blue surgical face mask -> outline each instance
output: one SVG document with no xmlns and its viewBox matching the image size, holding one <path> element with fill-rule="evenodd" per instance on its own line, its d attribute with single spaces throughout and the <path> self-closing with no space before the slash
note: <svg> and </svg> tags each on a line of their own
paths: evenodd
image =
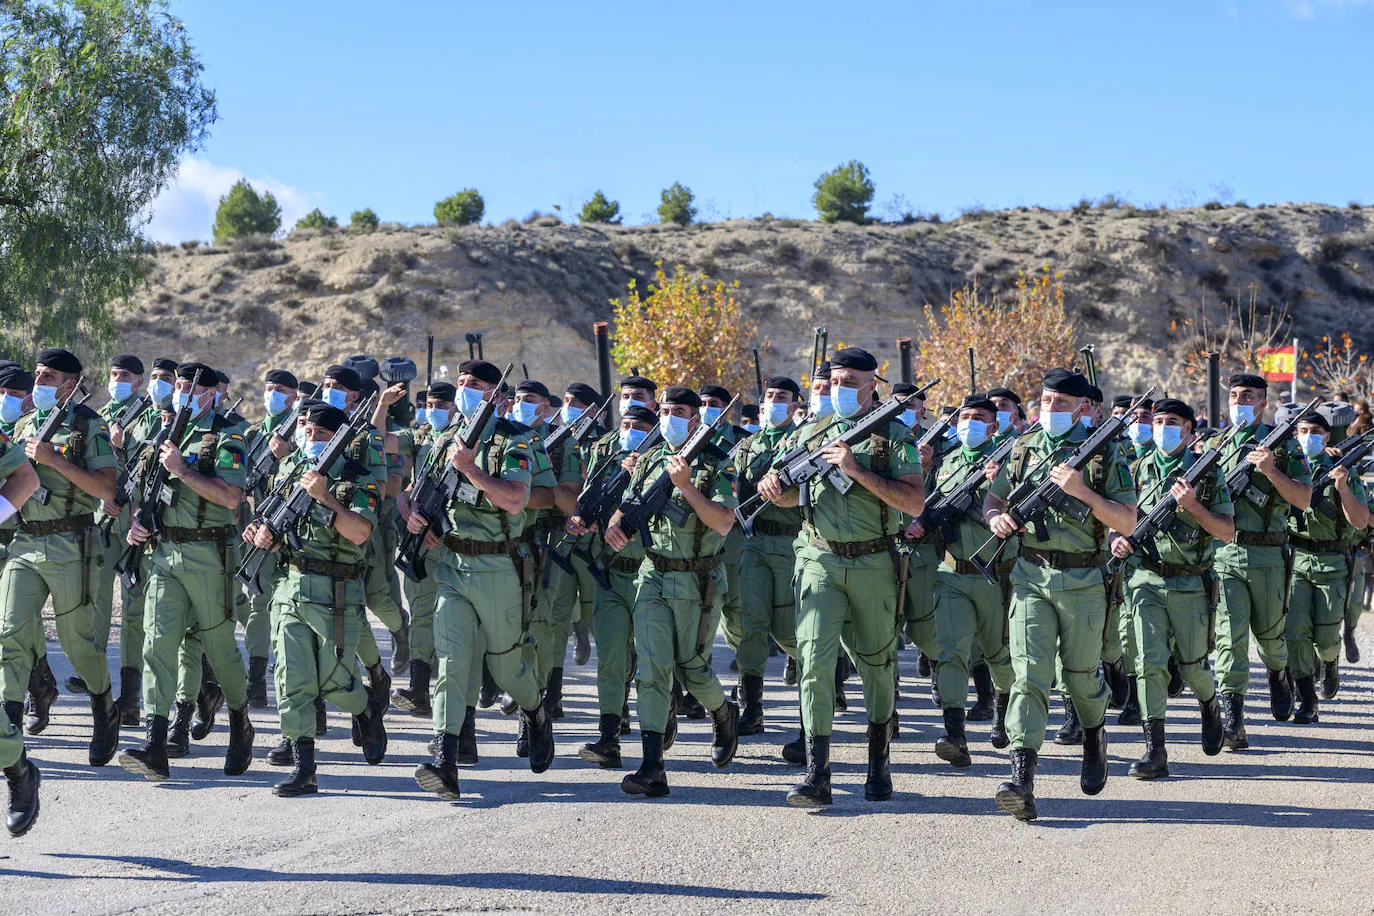
<svg viewBox="0 0 1374 916">
<path fill-rule="evenodd" d="M 647 432 L 632 427 L 628 430 L 622 430 L 619 437 L 620 447 L 622 451 L 631 452 L 637 450 L 647 436 Z"/>
<path fill-rule="evenodd" d="M 619 407 L 621 416 L 624 416 L 628 409 L 632 407 L 648 407 L 647 403 L 634 398 L 622 397 Z"/>
<path fill-rule="evenodd" d="M 997 413 L 997 421 L 1001 432 L 1012 428 L 1012 421 L 1013 415 L 1012 411 L 1005 411 L 999 410 Z"/>
<path fill-rule="evenodd" d="M 776 427 L 783 426 L 788 422 L 790 405 L 789 403 L 775 401 L 771 402 L 767 402 L 764 406 L 765 419 L 768 425 Z"/>
<path fill-rule="evenodd" d="M 1079 424 L 1086 429 L 1091 429 L 1093 424 L 1092 418 L 1085 414 L 1079 417 Z"/>
<path fill-rule="evenodd" d="M 660 418 L 660 427 L 663 437 L 672 447 L 676 448 L 684 444 L 689 436 L 689 420 L 668 413 Z"/>
<path fill-rule="evenodd" d="M 265 392 L 264 399 L 265 408 L 269 416 L 278 416 L 287 410 L 288 395 L 276 390 L 270 390 Z"/>
<path fill-rule="evenodd" d="M 304 451 L 307 443 L 306 434 L 304 427 L 299 427 L 292 438 L 297 448 Z"/>
<path fill-rule="evenodd" d="M 746 423 L 741 426 L 747 433 L 752 434 L 758 432 L 761 427 L 757 424 Z"/>
<path fill-rule="evenodd" d="M 1043 429 L 1052 437 L 1060 437 L 1071 431 L 1075 423 L 1072 412 L 1064 411 L 1048 411 L 1043 413 L 1041 418 Z"/>
<path fill-rule="evenodd" d="M 539 405 L 528 401 L 520 400 L 515 402 L 512 408 L 512 416 L 515 421 L 528 426 L 533 426 L 538 420 Z"/>
<path fill-rule="evenodd" d="M 1252 405 L 1238 405 L 1230 405 L 1230 418 L 1233 425 L 1238 426 L 1246 426 L 1251 424 L 1256 419 L 1255 410 Z"/>
<path fill-rule="evenodd" d="M 53 386 L 40 385 L 36 385 L 33 390 L 33 401 L 36 408 L 40 410 L 47 410 L 53 408 L 58 403 L 57 388 Z"/>
<path fill-rule="evenodd" d="M 329 440 L 314 440 L 306 442 L 303 450 L 307 457 L 312 461 L 317 461 L 324 452 L 329 443 Z"/>
<path fill-rule="evenodd" d="M 577 407 L 570 405 L 564 405 L 561 410 L 562 415 L 562 419 L 565 424 L 571 424 L 581 419 L 585 412 L 585 408 Z"/>
<path fill-rule="evenodd" d="M 861 408 L 859 397 L 859 389 L 846 387 L 842 385 L 834 385 L 831 390 L 831 398 L 832 408 L 841 418 L 848 418 L 857 414 Z"/>
<path fill-rule="evenodd" d="M 173 396 L 173 406 L 175 410 L 181 410 L 187 403 L 191 404 L 191 415 L 192 419 L 198 418 L 203 412 L 203 408 L 197 398 L 193 397 L 192 392 L 182 391 L 176 391 Z"/>
<path fill-rule="evenodd" d="M 107 387 L 111 399 L 117 403 L 122 403 L 131 396 L 133 388 L 132 383 L 123 381 L 111 381 Z"/>
<path fill-rule="evenodd" d="M 0 400 L 0 421 L 11 424 L 16 423 L 23 415 L 23 399 L 6 393 Z"/>
<path fill-rule="evenodd" d="M 831 415 L 834 410 L 832 401 L 829 395 L 824 395 L 817 393 L 813 393 L 810 398 L 810 411 L 815 419 L 822 419 Z"/>
<path fill-rule="evenodd" d="M 324 388 L 319 391 L 320 398 L 330 405 L 338 409 L 342 410 L 346 409 L 347 392 L 341 388 Z"/>
<path fill-rule="evenodd" d="M 447 428 L 451 421 L 451 411 L 446 409 L 430 408 L 428 411 L 428 420 L 433 430 L 437 431 L 441 431 Z"/>
<path fill-rule="evenodd" d="M 156 378 L 149 383 L 149 393 L 155 403 L 160 404 L 172 395 L 173 389 L 172 383 L 164 379 Z"/>
<path fill-rule="evenodd" d="M 900 414 L 898 419 L 900 423 L 909 428 L 914 428 L 916 421 L 915 409 L 907 409 Z"/>
<path fill-rule="evenodd" d="M 960 419 L 957 424 L 957 435 L 961 443 L 968 448 L 976 448 L 982 445 L 988 438 L 987 430 L 988 426 L 985 422 L 974 419 Z"/>
<path fill-rule="evenodd" d="M 484 398 L 484 392 L 480 389 L 472 387 L 458 387 L 459 396 L 458 409 L 465 417 L 471 418 L 476 413 Z"/>
<path fill-rule="evenodd" d="M 702 409 L 702 416 L 703 422 L 709 425 L 715 422 L 722 412 L 722 408 L 711 406 L 704 406 Z"/>
<path fill-rule="evenodd" d="M 1153 434 L 1151 425 L 1143 423 L 1133 423 L 1128 428 L 1128 435 L 1131 441 L 1138 447 L 1148 444 L 1152 441 Z"/>
<path fill-rule="evenodd" d="M 1325 447 L 1326 443 L 1326 437 L 1317 433 L 1307 433 L 1297 436 L 1298 441 L 1306 457 L 1311 458 L 1321 454 Z"/>
<path fill-rule="evenodd" d="M 1178 426 L 1167 425 L 1161 426 L 1156 443 L 1157 447 L 1166 455 L 1172 455 L 1178 452 L 1182 446 L 1182 427 Z"/>
<path fill-rule="evenodd" d="M 417 426 L 423 426 L 429 423 L 427 408 L 417 408 L 415 414 Z"/>
</svg>

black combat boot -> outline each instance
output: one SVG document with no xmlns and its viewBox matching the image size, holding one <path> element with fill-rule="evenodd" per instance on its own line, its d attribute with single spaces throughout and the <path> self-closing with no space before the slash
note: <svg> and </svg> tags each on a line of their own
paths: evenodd
<svg viewBox="0 0 1374 916">
<path fill-rule="evenodd" d="M 800 807 L 819 807 L 832 804 L 831 777 L 829 762 L 830 756 L 830 736 L 806 736 L 806 773 L 801 783 L 793 787 L 786 796 L 788 804 Z"/>
<path fill-rule="evenodd" d="M 252 760 L 253 741 L 255 734 L 246 705 L 238 709 L 229 709 L 229 739 L 223 771 L 226 776 L 239 776 L 248 769 Z"/>
<path fill-rule="evenodd" d="M 1292 714 L 1294 705 L 1293 684 L 1290 672 L 1286 668 L 1279 671 L 1268 670 L 1268 676 L 1272 716 L 1277 721 L 1288 721 Z"/>
<path fill-rule="evenodd" d="M 322 696 L 317 696 L 314 701 L 315 715 L 315 730 L 314 735 L 316 739 L 322 738 L 327 734 L 328 730 L 327 710 L 325 702 Z"/>
<path fill-rule="evenodd" d="M 1248 739 L 1244 725 L 1244 696 L 1236 694 L 1222 694 L 1223 711 L 1225 715 L 1225 720 L 1223 732 L 1223 742 L 1225 747 L 1232 751 L 1248 749 Z"/>
<path fill-rule="evenodd" d="M 1186 685 L 1182 675 L 1181 668 L 1176 658 L 1171 654 L 1168 660 L 1167 667 L 1169 678 L 1167 686 L 1167 693 L 1169 698 L 1176 698 L 1182 695 Z"/>
<path fill-rule="evenodd" d="M 798 677 L 797 663 L 795 657 L 789 656 L 784 666 L 783 679 L 784 684 L 788 686 L 796 686 Z"/>
<path fill-rule="evenodd" d="M 195 715 L 191 724 L 191 736 L 195 741 L 203 740 L 213 729 L 217 713 L 224 704 L 224 696 L 219 684 L 213 681 L 203 680 L 196 701 Z"/>
<path fill-rule="evenodd" d="M 615 713 L 603 714 L 599 718 L 599 739 L 583 746 L 579 751 L 579 757 L 585 761 L 597 764 L 603 768 L 620 768 L 622 764 L 619 735 L 620 716 Z"/>
<path fill-rule="evenodd" d="M 990 669 L 986 662 L 980 662 L 971 669 L 970 673 L 975 691 L 975 704 L 966 711 L 966 720 L 971 722 L 990 721 L 994 716 L 994 703 L 995 691 Z"/>
<path fill-rule="evenodd" d="M 1347 621 L 1343 627 L 1343 641 L 1346 659 L 1347 663 L 1354 664 L 1360 662 L 1360 650 L 1355 635 L 1355 628 Z"/>
<path fill-rule="evenodd" d="M 1210 699 L 1199 702 L 1201 710 L 1201 743 L 1206 756 L 1215 756 L 1219 754 L 1223 745 L 1224 733 L 1221 710 L 1217 694 Z"/>
<path fill-rule="evenodd" d="M 1130 765 L 1128 773 L 1131 777 L 1143 780 L 1152 780 L 1169 776 L 1165 738 L 1164 719 L 1149 719 L 1143 726 L 1145 743 L 1144 754 L 1141 758 Z"/>
<path fill-rule="evenodd" d="M 279 743 L 270 750 L 266 756 L 267 763 L 272 766 L 290 766 L 294 765 L 293 744 L 290 738 L 282 736 Z M 310 738 L 311 744 L 313 750 L 314 739 Z"/>
<path fill-rule="evenodd" d="M 1104 680 L 1110 692 L 1108 703 L 1109 708 L 1121 709 L 1127 701 L 1129 688 L 1129 680 L 1122 659 L 1118 659 L 1111 663 L 1101 662 L 1101 672 Z"/>
<path fill-rule="evenodd" d="M 1307 675 L 1296 680 L 1297 693 L 1300 698 L 1300 703 L 1293 717 L 1294 724 L 1303 725 L 1319 723 L 1319 704 L 1315 676 Z"/>
<path fill-rule="evenodd" d="M 460 789 L 456 769 L 457 736 L 445 733 L 438 737 L 433 762 L 420 764 L 415 771 L 414 778 L 421 788 L 436 793 L 440 798 L 451 801 L 460 799 Z"/>
<path fill-rule="evenodd" d="M 289 778 L 273 787 L 273 794 L 282 797 L 296 797 L 317 792 L 315 752 L 315 743 L 312 737 L 303 737 L 295 740 L 283 739 L 290 751 L 290 763 L 295 766 Z"/>
<path fill-rule="evenodd" d="M 465 708 L 465 719 L 460 729 L 456 761 L 459 765 L 474 766 L 479 762 L 475 724 L 475 717 L 476 707 L 470 706 Z"/>
<path fill-rule="evenodd" d="M 4 701 L 4 713 L 11 723 L 16 729 L 22 729 L 24 716 L 23 709 L 23 703 L 19 701 Z"/>
<path fill-rule="evenodd" d="M 528 732 L 528 755 L 531 772 L 538 774 L 545 772 L 552 763 L 555 751 L 552 722 L 541 702 L 532 710 L 521 710 L 522 727 Z"/>
<path fill-rule="evenodd" d="M 797 738 L 782 747 L 781 755 L 786 762 L 798 766 L 804 766 L 806 762 L 806 735 L 804 727 L 799 729 Z"/>
<path fill-rule="evenodd" d="M 971 764 L 965 730 L 965 710 L 961 708 L 947 708 L 942 711 L 946 733 L 937 740 L 935 750 L 938 757 L 956 768 L 968 768 Z"/>
<path fill-rule="evenodd" d="M 1080 777 L 1080 788 L 1084 794 L 1094 796 L 1100 793 L 1105 786 L 1108 776 L 1107 741 L 1104 722 L 1096 727 L 1083 729 L 1083 753 Z"/>
<path fill-rule="evenodd" d="M 111 760 L 118 749 L 118 743 L 120 728 L 120 714 L 111 690 L 109 686 L 102 694 L 91 695 L 93 730 L 88 759 L 92 766 L 103 766 Z"/>
<path fill-rule="evenodd" d="M 550 668 L 548 680 L 543 699 L 543 705 L 550 718 L 556 720 L 564 718 L 564 712 L 562 704 L 563 691 L 562 687 L 563 677 L 563 667 Z"/>
<path fill-rule="evenodd" d="M 59 695 L 56 680 L 50 669 L 46 656 L 39 660 L 31 671 L 25 703 L 24 731 L 30 736 L 41 734 L 49 724 L 51 707 Z"/>
<path fill-rule="evenodd" d="M 519 758 L 529 758 L 529 730 L 528 723 L 523 717 L 519 720 L 516 747 L 516 753 Z"/>
<path fill-rule="evenodd" d="M 1005 719 L 1009 701 L 1009 694 L 998 692 L 995 697 L 995 716 L 994 723 L 990 731 L 989 738 L 991 744 L 994 748 L 1001 749 L 1007 747 L 1009 742 L 1005 727 Z"/>
<path fill-rule="evenodd" d="M 931 664 L 930 685 L 930 699 L 933 706 L 937 709 L 943 709 L 943 701 L 939 685 L 938 674 L 939 662 L 933 659 Z"/>
<path fill-rule="evenodd" d="M 1017 748 L 1010 752 L 1012 771 L 1011 781 L 1000 783 L 995 796 L 996 803 L 1000 809 L 1021 821 L 1033 821 L 1038 815 L 1034 793 L 1034 777 L 1038 753 L 1034 750 Z"/>
<path fill-rule="evenodd" d="M 623 736 L 629 735 L 631 731 L 630 713 L 628 705 L 628 684 L 627 686 L 626 700 L 622 705 L 622 710 L 620 714 L 620 735 Z"/>
<path fill-rule="evenodd" d="M 1322 675 L 1321 698 L 1331 701 L 1337 697 L 1340 686 L 1339 668 L 1337 660 L 1325 662 Z"/>
<path fill-rule="evenodd" d="M 4 770 L 8 786 L 7 828 L 13 837 L 21 837 L 29 831 L 38 817 L 40 806 L 39 789 L 42 774 L 29 760 L 22 749 L 18 760 Z"/>
<path fill-rule="evenodd" d="M 738 733 L 739 707 L 727 699 L 721 706 L 711 712 L 713 736 L 710 754 L 713 765 L 719 769 L 726 768 L 733 759 L 738 748 Z"/>
<path fill-rule="evenodd" d="M 388 744 L 388 739 L 383 720 L 385 710 L 380 700 L 374 696 L 369 699 L 363 712 L 353 717 L 353 739 L 355 746 L 360 747 L 367 765 L 375 766 L 383 762 Z"/>
<path fill-rule="evenodd" d="M 432 705 L 429 686 L 430 674 L 430 667 L 427 661 L 412 659 L 409 664 L 409 687 L 399 688 L 393 694 L 394 705 L 399 709 L 417 717 L 430 717 L 432 713 Z"/>
<path fill-rule="evenodd" d="M 870 723 L 867 730 L 868 746 L 867 774 L 864 789 L 864 798 L 870 801 L 885 801 L 891 798 L 893 790 L 890 768 L 890 743 L 891 729 L 889 723 Z"/>
<path fill-rule="evenodd" d="M 663 736 L 663 748 L 665 752 L 674 745 L 678 732 L 679 691 L 675 689 L 669 693 L 669 706 L 665 729 Z M 674 687 L 677 688 L 677 683 L 674 679 Z"/>
<path fill-rule="evenodd" d="M 580 666 L 584 665 L 588 662 L 591 652 L 591 636 L 587 624 L 579 618 L 572 623 L 572 631 L 574 639 L 574 663 Z"/>
<path fill-rule="evenodd" d="M 120 667 L 120 681 L 121 691 L 118 700 L 121 727 L 138 727 L 140 720 L 140 707 L 142 674 L 141 669 L 130 667 Z"/>
<path fill-rule="evenodd" d="M 764 733 L 763 690 L 763 677 L 755 675 L 743 675 L 740 682 L 740 689 L 743 708 L 741 712 L 739 724 L 739 735 L 746 736 Z"/>
<path fill-rule="evenodd" d="M 621 784 L 622 791 L 631 795 L 639 795 L 649 798 L 663 797 L 670 794 L 663 757 L 664 743 L 662 734 L 654 732 L 641 731 L 642 759 L 640 767 L 634 772 L 624 777 Z"/>
<path fill-rule="evenodd" d="M 392 680 L 384 665 L 379 662 L 377 665 L 371 666 L 366 669 L 369 678 L 368 691 L 372 699 L 377 700 L 383 712 L 389 709 L 391 700 L 391 692 Z"/>
<path fill-rule="evenodd" d="M 501 692 L 490 672 L 485 658 L 482 663 L 482 677 L 478 703 L 479 708 L 489 708 L 495 704 Z"/>
<path fill-rule="evenodd" d="M 889 721 L 889 741 L 896 741 L 900 735 L 900 716 L 894 701 L 894 709 Z"/>
<path fill-rule="evenodd" d="M 68 693 L 75 695 L 89 695 L 89 689 L 83 678 L 74 675 L 67 678 L 64 685 Z"/>
<path fill-rule="evenodd" d="M 931 676 L 933 668 L 932 660 L 922 651 L 918 647 L 917 654 L 917 672 L 920 677 L 927 677 Z"/>
<path fill-rule="evenodd" d="M 409 624 L 404 622 L 399 631 L 390 631 L 392 642 L 393 654 L 391 668 L 392 673 L 398 676 L 406 672 L 410 661 Z"/>
<path fill-rule="evenodd" d="M 1060 745 L 1078 745 L 1084 742 L 1084 733 L 1074 703 L 1069 695 L 1065 694 L 1062 696 L 1064 707 L 1064 723 L 1054 736 L 1054 743 Z"/>
<path fill-rule="evenodd" d="M 499 701 L 499 709 L 502 714 L 506 716 L 514 716 L 519 710 L 519 704 L 508 692 L 502 692 Z"/>
<path fill-rule="evenodd" d="M 269 706 L 268 701 L 266 678 L 268 663 L 268 658 L 252 656 L 249 661 L 247 684 L 247 693 L 249 706 L 254 709 L 265 709 Z"/>
<path fill-rule="evenodd" d="M 190 746 L 190 728 L 195 709 L 195 703 L 178 701 L 174 705 L 174 715 L 170 728 L 167 744 L 167 755 L 169 759 L 177 759 L 185 757 L 189 754 Z"/>
<path fill-rule="evenodd" d="M 1142 724 L 1141 708 L 1139 698 L 1139 684 L 1137 676 L 1129 676 L 1128 681 L 1128 697 L 1118 716 L 1117 724 L 1124 726 L 1134 726 Z"/>
<path fill-rule="evenodd" d="M 681 692 L 681 698 L 679 702 L 679 713 L 690 720 L 700 720 L 706 718 L 707 712 L 699 699 L 689 691 L 679 685 Z"/>
<path fill-rule="evenodd" d="M 167 748 L 168 719 L 164 716 L 150 715 L 147 719 L 147 740 L 143 746 L 126 750 L 119 754 L 118 761 L 121 767 L 132 773 L 156 781 L 169 779 Z"/>
</svg>

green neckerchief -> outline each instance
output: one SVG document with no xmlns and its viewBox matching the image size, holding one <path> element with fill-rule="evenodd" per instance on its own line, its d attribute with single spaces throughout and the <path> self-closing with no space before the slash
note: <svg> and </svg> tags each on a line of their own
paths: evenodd
<svg viewBox="0 0 1374 916">
<path fill-rule="evenodd" d="M 1166 456 L 1160 448 L 1155 448 L 1150 456 L 1161 479 L 1166 479 L 1180 468 L 1188 449 L 1184 446 L 1173 456 Z"/>
</svg>

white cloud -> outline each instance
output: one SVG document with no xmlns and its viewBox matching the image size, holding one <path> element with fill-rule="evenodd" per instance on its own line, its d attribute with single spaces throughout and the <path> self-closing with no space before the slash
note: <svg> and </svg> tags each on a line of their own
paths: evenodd
<svg viewBox="0 0 1374 916">
<path fill-rule="evenodd" d="M 181 162 L 177 180 L 160 195 L 150 209 L 152 215 L 145 232 L 152 241 L 172 244 L 191 239 L 209 239 L 212 233 L 215 213 L 219 200 L 244 174 L 237 168 L 218 166 L 204 159 L 192 157 Z M 248 180 L 258 192 L 271 191 L 282 210 L 282 226 L 289 229 L 296 220 L 321 204 L 324 194 L 294 187 L 274 179 L 248 176 Z"/>
<path fill-rule="evenodd" d="M 1307 20 L 1314 19 L 1322 8 L 1340 8 L 1362 6 L 1367 0 L 1283 0 L 1283 4 L 1294 18 Z"/>
</svg>

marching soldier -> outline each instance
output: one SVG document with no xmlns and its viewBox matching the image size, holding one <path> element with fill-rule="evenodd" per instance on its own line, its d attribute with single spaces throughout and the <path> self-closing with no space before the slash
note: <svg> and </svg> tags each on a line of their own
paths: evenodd
<svg viewBox="0 0 1374 916">
<path fill-rule="evenodd" d="M 0 716 L 0 767 L 4 772 L 8 786 L 7 827 L 12 836 L 19 837 L 28 832 L 38 816 L 40 804 L 39 792 L 40 774 L 37 767 L 27 759 L 21 728 L 22 700 L 11 700 L 7 693 L 4 701 L 5 715 Z M 26 457 L 25 452 L 4 433 L 0 433 L 0 501 L 0 525 L 7 525 L 40 485 L 40 478 Z M 4 398 L 12 398 L 14 390 L 22 390 L 23 380 L 14 376 L 15 365 L 0 369 L 0 388 L 4 389 Z M 8 632 L 8 616 L 4 625 Z"/>
<path fill-rule="evenodd" d="M 1023 530 L 1006 512 L 1009 492 L 1028 477 L 1037 483 L 1047 478 L 1092 512 L 1083 522 L 1069 512 L 1051 508 L 1045 515 L 1042 529 L 1023 538 L 1011 576 L 1010 641 L 1014 678 L 1005 727 L 1011 747 L 1012 780 L 1002 783 L 996 794 L 997 805 L 1020 820 L 1035 819 L 1034 773 L 1047 722 L 1049 689 L 1056 676 L 1056 655 L 1061 667 L 1060 687 L 1075 706 L 1084 731 L 1080 787 L 1085 794 L 1096 795 L 1105 787 L 1107 776 L 1105 717 L 1108 693 L 1099 670 L 1107 612 L 1103 575 L 1107 529 L 1134 530 L 1135 494 L 1128 467 L 1115 448 L 1095 457 L 1078 473 L 1062 462 L 1091 435 L 1079 420 L 1088 409 L 1089 386 L 1084 376 L 1055 368 L 1044 377 L 1040 401 L 1041 430 L 1018 441 L 984 499 L 984 519 L 997 537 L 1011 538 Z"/>
<path fill-rule="evenodd" d="M 996 405 L 997 414 L 998 432 L 996 438 L 997 443 L 1008 437 L 1018 436 L 1024 431 L 1026 418 L 1022 405 L 1022 400 L 1017 393 L 1007 387 L 992 388 L 988 393 L 988 398 Z"/>
<path fill-rule="evenodd" d="M 1121 591 L 1108 597 L 1112 608 L 1108 623 L 1109 638 L 1114 622 L 1119 639 L 1106 639 L 1103 656 L 1104 673 L 1110 677 L 1119 662 L 1127 677 L 1126 697 L 1116 724 L 1133 726 L 1142 724 L 1139 685 L 1137 674 L 1138 652 L 1128 584 L 1118 577 L 1113 586 Z M 1134 409 L 1126 421 L 1127 442 L 1120 445 L 1121 452 L 1132 468 L 1143 458 L 1153 451 L 1153 402 L 1147 399 Z M 1129 394 L 1113 398 L 1113 415 L 1125 415 L 1137 400 Z M 1169 660 L 1170 682 L 1172 687 L 1177 664 L 1171 655 Z M 1192 431 L 1195 442 L 1197 430 L 1195 426 Z M 1115 693 L 1118 688 L 1109 681 Z M 1171 688 L 1170 696 L 1175 695 Z"/>
<path fill-rule="evenodd" d="M 1156 444 L 1134 463 L 1139 515 L 1145 517 L 1170 495 L 1177 501 L 1179 522 L 1187 533 L 1182 535 L 1172 528 L 1159 532 L 1146 550 L 1139 550 L 1119 531 L 1112 541 L 1112 553 L 1119 559 L 1129 559 L 1125 585 L 1131 610 L 1129 617 L 1135 636 L 1135 678 L 1144 720 L 1145 753 L 1129 769 L 1130 776 L 1147 781 L 1169 776 L 1165 736 L 1171 646 L 1176 646 L 1182 675 L 1200 700 L 1202 725 L 1201 743 L 1204 753 L 1213 757 L 1221 752 L 1223 729 L 1216 687 L 1207 665 L 1212 621 L 1216 605 L 1216 582 L 1211 566 L 1216 540 L 1226 544 L 1234 539 L 1233 505 L 1219 469 L 1215 468 L 1194 485 L 1182 479 L 1201 457 L 1191 449 L 1196 423 L 1194 410 L 1182 401 L 1166 397 L 1153 404 L 1151 440 Z"/>
<path fill-rule="evenodd" d="M 803 725 L 806 735 L 806 776 L 788 795 L 789 805 L 824 806 L 832 802 L 829 759 L 834 705 L 834 673 L 846 620 L 852 622 L 853 643 L 842 647 L 857 659 L 862 678 L 868 722 L 868 772 L 864 790 L 868 800 L 886 800 L 892 793 L 889 759 L 890 727 L 894 709 L 897 638 L 893 627 L 900 611 L 891 553 L 896 535 L 905 527 L 901 516 L 918 517 L 924 509 L 925 489 L 921 465 L 906 428 L 895 421 L 888 430 L 852 447 L 840 443 L 827 448 L 824 457 L 857 484 L 846 495 L 824 480 L 811 481 L 798 544 L 796 574 L 798 647 Z M 837 350 L 830 362 L 830 395 L 834 419 L 808 422 L 785 445 L 839 434 L 861 421 L 875 391 L 877 363 L 872 354 L 856 347 Z M 799 492 L 783 490 L 776 473 L 759 480 L 758 494 L 783 507 L 799 506 Z"/>
</svg>

